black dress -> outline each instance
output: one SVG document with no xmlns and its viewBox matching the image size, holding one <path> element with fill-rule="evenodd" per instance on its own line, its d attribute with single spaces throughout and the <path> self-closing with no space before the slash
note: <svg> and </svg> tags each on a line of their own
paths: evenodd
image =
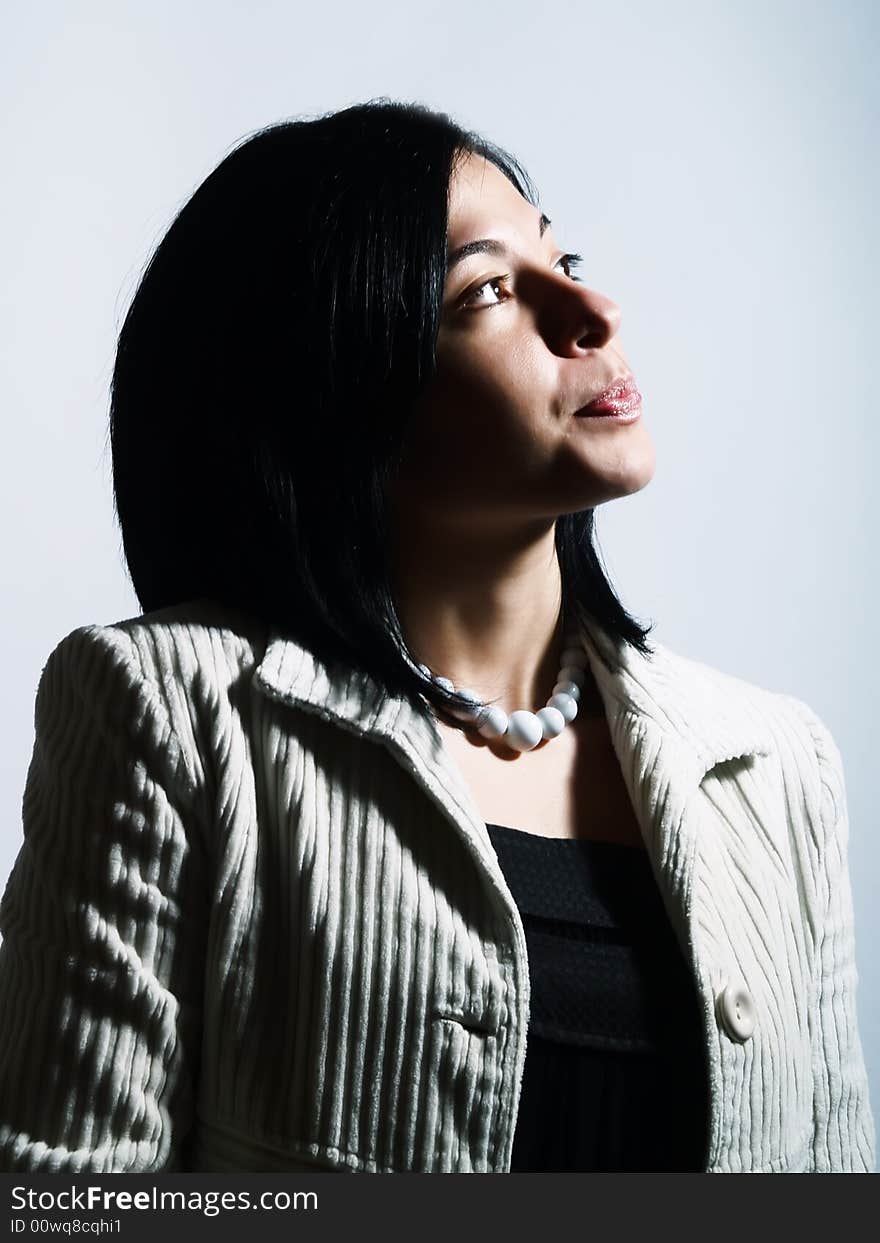
<svg viewBox="0 0 880 1243">
<path fill-rule="evenodd" d="M 491 823 L 487 826 L 500 863 L 523 919 L 528 949 L 531 995 L 527 1049 L 510 1171 L 702 1171 L 707 1144 L 708 1088 L 702 1023 L 694 981 L 667 914 L 645 849 L 613 843 L 551 838 Z"/>
</svg>

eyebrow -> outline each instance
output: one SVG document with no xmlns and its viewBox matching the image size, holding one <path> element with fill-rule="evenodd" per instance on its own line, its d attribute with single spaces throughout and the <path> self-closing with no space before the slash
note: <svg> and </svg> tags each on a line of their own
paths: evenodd
<svg viewBox="0 0 880 1243">
<path fill-rule="evenodd" d="M 507 246 L 502 242 L 496 239 L 483 238 L 472 241 L 458 248 L 447 255 L 447 275 L 459 263 L 471 255 L 477 253 L 487 253 L 495 255 L 507 255 Z M 542 212 L 539 218 L 539 237 L 543 237 L 548 226 L 552 224 L 551 219 Z"/>
</svg>

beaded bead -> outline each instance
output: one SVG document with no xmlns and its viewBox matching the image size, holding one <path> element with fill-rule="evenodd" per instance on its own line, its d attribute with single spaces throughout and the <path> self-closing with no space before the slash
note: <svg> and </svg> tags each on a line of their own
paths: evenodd
<svg viewBox="0 0 880 1243">
<path fill-rule="evenodd" d="M 535 713 L 542 725 L 544 738 L 552 738 L 561 733 L 567 723 L 565 718 L 557 708 L 550 706 L 546 706 Z"/>
<path fill-rule="evenodd" d="M 507 743 L 519 752 L 533 749 L 543 738 L 543 725 L 535 713 L 527 710 L 517 710 L 509 715 L 508 727 L 504 736 Z"/>
<path fill-rule="evenodd" d="M 483 736 L 489 739 L 499 738 L 505 735 L 508 725 L 508 718 L 507 713 L 496 705 L 488 708 L 485 718 L 478 728 L 478 732 Z"/>
</svg>

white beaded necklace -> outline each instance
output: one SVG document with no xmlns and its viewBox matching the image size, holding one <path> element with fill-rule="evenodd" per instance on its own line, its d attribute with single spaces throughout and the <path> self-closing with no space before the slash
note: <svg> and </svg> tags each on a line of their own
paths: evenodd
<svg viewBox="0 0 880 1243">
<path fill-rule="evenodd" d="M 585 678 L 587 658 L 577 631 L 568 631 L 565 635 L 560 669 L 552 693 L 545 706 L 536 713 L 526 710 L 516 710 L 508 715 L 498 706 L 486 706 L 473 691 L 467 688 L 458 689 L 457 693 L 471 701 L 470 708 L 449 708 L 451 714 L 471 725 L 484 737 L 491 740 L 503 739 L 506 745 L 519 752 L 531 750 L 544 740 L 556 737 L 577 716 L 579 699 Z M 436 684 L 451 692 L 457 691 L 450 679 L 435 675 L 425 664 L 418 664 L 419 670 Z"/>
</svg>

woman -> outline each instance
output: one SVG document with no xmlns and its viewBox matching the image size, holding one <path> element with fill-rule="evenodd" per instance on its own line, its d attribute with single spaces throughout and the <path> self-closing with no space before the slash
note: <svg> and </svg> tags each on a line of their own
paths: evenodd
<svg viewBox="0 0 880 1243">
<path fill-rule="evenodd" d="M 72 631 L 51 652 L 37 688 L 35 745 L 23 802 L 24 840 L 0 907 L 0 1168 L 60 1171 L 279 1170 L 358 1172 L 661 1169 L 795 1171 L 870 1170 L 874 1128 L 859 1036 L 842 759 L 827 728 L 807 705 L 649 644 L 610 586 L 594 546 L 594 507 L 648 484 L 654 453 L 619 334 L 619 308 L 578 280 L 521 167 L 498 148 L 423 107 L 381 101 L 259 132 L 230 153 L 185 205 L 151 259 L 120 333 L 110 409 L 115 499 L 140 616 Z"/>
</svg>

